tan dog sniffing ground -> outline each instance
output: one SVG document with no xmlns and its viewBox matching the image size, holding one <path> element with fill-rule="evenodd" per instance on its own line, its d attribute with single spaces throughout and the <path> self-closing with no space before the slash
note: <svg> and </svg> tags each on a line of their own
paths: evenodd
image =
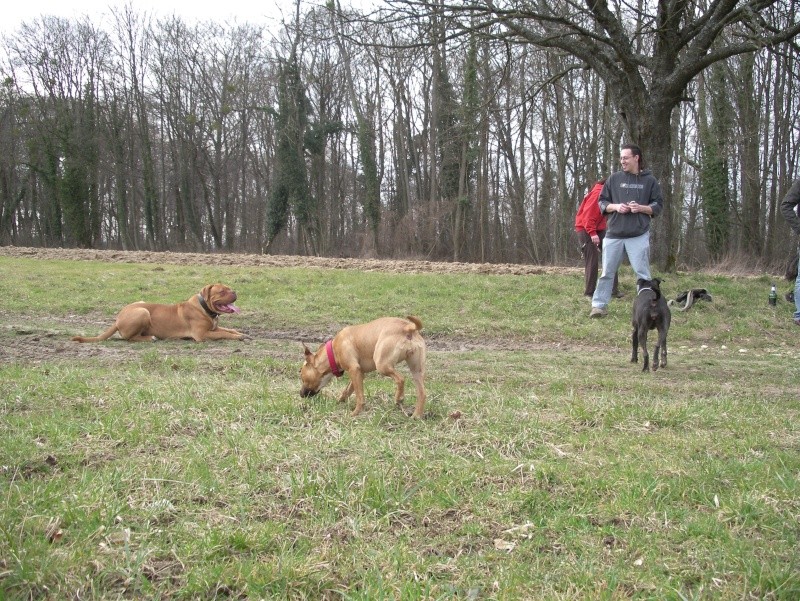
<svg viewBox="0 0 800 601">
<path fill-rule="evenodd" d="M 140 301 L 126 306 L 119 312 L 113 325 L 99 336 L 93 337 L 74 336 L 71 341 L 82 342 L 96 342 L 106 340 L 118 332 L 121 338 L 130 341 L 153 341 L 157 339 L 191 339 L 198 341 L 229 339 L 234 340 L 242 340 L 247 337 L 236 330 L 218 327 L 218 315 L 225 313 L 238 313 L 239 309 L 232 304 L 238 299 L 236 293 L 228 286 L 218 283 L 205 286 L 198 294 L 192 296 L 186 301 L 175 304 L 159 304 Z"/>
<path fill-rule="evenodd" d="M 364 404 L 363 378 L 365 373 L 376 371 L 393 379 L 396 385 L 395 402 L 401 408 L 404 395 L 404 377 L 395 370 L 396 364 L 405 361 L 409 368 L 416 388 L 417 398 L 413 418 L 422 418 L 426 399 L 424 384 L 426 345 L 420 333 L 423 325 L 418 318 L 410 316 L 405 319 L 393 317 L 383 317 L 368 323 L 345 327 L 333 339 L 322 345 L 314 354 L 304 345 L 305 361 L 301 369 L 302 388 L 300 393 L 302 397 L 314 396 L 335 377 L 348 373 L 350 381 L 338 400 L 343 403 L 355 390 L 357 403 L 351 415 L 356 416 L 363 410 Z"/>
</svg>

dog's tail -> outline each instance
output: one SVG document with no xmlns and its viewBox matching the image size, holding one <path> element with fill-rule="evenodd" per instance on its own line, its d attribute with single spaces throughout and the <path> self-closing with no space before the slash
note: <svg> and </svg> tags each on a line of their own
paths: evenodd
<svg viewBox="0 0 800 601">
<path fill-rule="evenodd" d="M 103 341 L 109 338 L 118 331 L 117 325 L 115 323 L 107 330 L 98 336 L 94 337 L 87 337 L 75 336 L 71 338 L 72 341 L 84 343 L 87 342 L 96 342 Z"/>
<path fill-rule="evenodd" d="M 414 316 L 407 316 L 406 319 L 412 323 L 405 326 L 404 331 L 409 334 L 410 334 L 416 331 L 418 332 L 422 330 L 423 325 L 420 319 Z"/>
</svg>

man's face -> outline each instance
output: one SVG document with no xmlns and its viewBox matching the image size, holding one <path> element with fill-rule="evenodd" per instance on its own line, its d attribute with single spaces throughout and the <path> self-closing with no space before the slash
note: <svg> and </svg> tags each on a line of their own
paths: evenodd
<svg viewBox="0 0 800 601">
<path fill-rule="evenodd" d="M 638 167 L 639 167 L 638 157 L 632 153 L 631 149 L 622 149 L 620 156 L 620 163 L 624 172 L 632 174 L 637 174 L 639 171 Z"/>
</svg>

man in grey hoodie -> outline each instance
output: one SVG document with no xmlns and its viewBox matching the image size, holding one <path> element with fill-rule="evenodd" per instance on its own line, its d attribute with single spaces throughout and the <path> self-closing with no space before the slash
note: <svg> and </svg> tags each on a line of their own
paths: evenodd
<svg viewBox="0 0 800 601">
<path fill-rule="evenodd" d="M 632 143 L 621 146 L 620 159 L 622 170 L 614 173 L 607 179 L 598 201 L 601 213 L 607 216 L 607 226 L 602 259 L 602 274 L 598 281 L 592 301 L 591 318 L 602 318 L 608 314 L 607 307 L 611 297 L 614 276 L 622 261 L 624 253 L 628 258 L 637 278 L 651 279 L 649 263 L 650 221 L 663 211 L 663 199 L 659 183 L 649 170 L 643 168 L 642 150 Z"/>
</svg>

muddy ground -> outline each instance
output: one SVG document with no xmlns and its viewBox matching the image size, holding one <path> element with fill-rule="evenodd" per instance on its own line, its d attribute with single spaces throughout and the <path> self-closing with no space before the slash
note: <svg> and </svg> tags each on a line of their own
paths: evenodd
<svg viewBox="0 0 800 601">
<path fill-rule="evenodd" d="M 574 267 L 562 267 L 508 264 L 434 262 L 421 260 L 400 260 L 333 258 L 280 255 L 175 253 L 171 252 L 130 251 L 16 247 L 10 246 L 0 247 L 0 256 L 51 259 L 99 261 L 131 263 L 147 263 L 189 265 L 220 265 L 286 267 L 307 267 L 400 273 L 465 273 L 519 275 L 562 273 L 582 273 L 581 269 Z"/>
<path fill-rule="evenodd" d="M 469 273 L 511 275 L 559 274 L 582 274 L 581 268 L 531 265 L 450 263 L 415 260 L 392 260 L 312 257 L 279 255 L 219 254 L 15 247 L 0 247 L 0 256 L 63 260 L 188 265 L 220 265 L 286 267 L 307 267 L 400 273 Z M 9 313 L 0 308 L 0 361 L 18 361 L 37 363 L 44 361 L 68 360 L 91 357 L 112 362 L 136 359 L 155 347 L 146 344 L 131 344 L 116 338 L 101 344 L 71 342 L 69 338 L 72 334 L 95 335 L 111 325 L 107 318 L 70 315 L 26 319 L 19 315 Z M 231 320 L 220 325 L 245 330 L 252 340 L 230 343 L 207 343 L 203 346 L 182 341 L 160 341 L 156 347 L 160 355 L 174 357 L 194 357 L 204 354 L 207 344 L 213 344 L 215 358 L 243 353 L 250 357 L 266 356 L 296 358 L 301 356 L 297 350 L 299 340 L 310 345 L 319 343 L 333 335 L 335 331 L 287 330 L 273 330 L 239 326 Z M 498 339 L 469 340 L 425 332 L 428 348 L 433 351 L 504 350 L 567 350 L 569 345 Z"/>
</svg>

